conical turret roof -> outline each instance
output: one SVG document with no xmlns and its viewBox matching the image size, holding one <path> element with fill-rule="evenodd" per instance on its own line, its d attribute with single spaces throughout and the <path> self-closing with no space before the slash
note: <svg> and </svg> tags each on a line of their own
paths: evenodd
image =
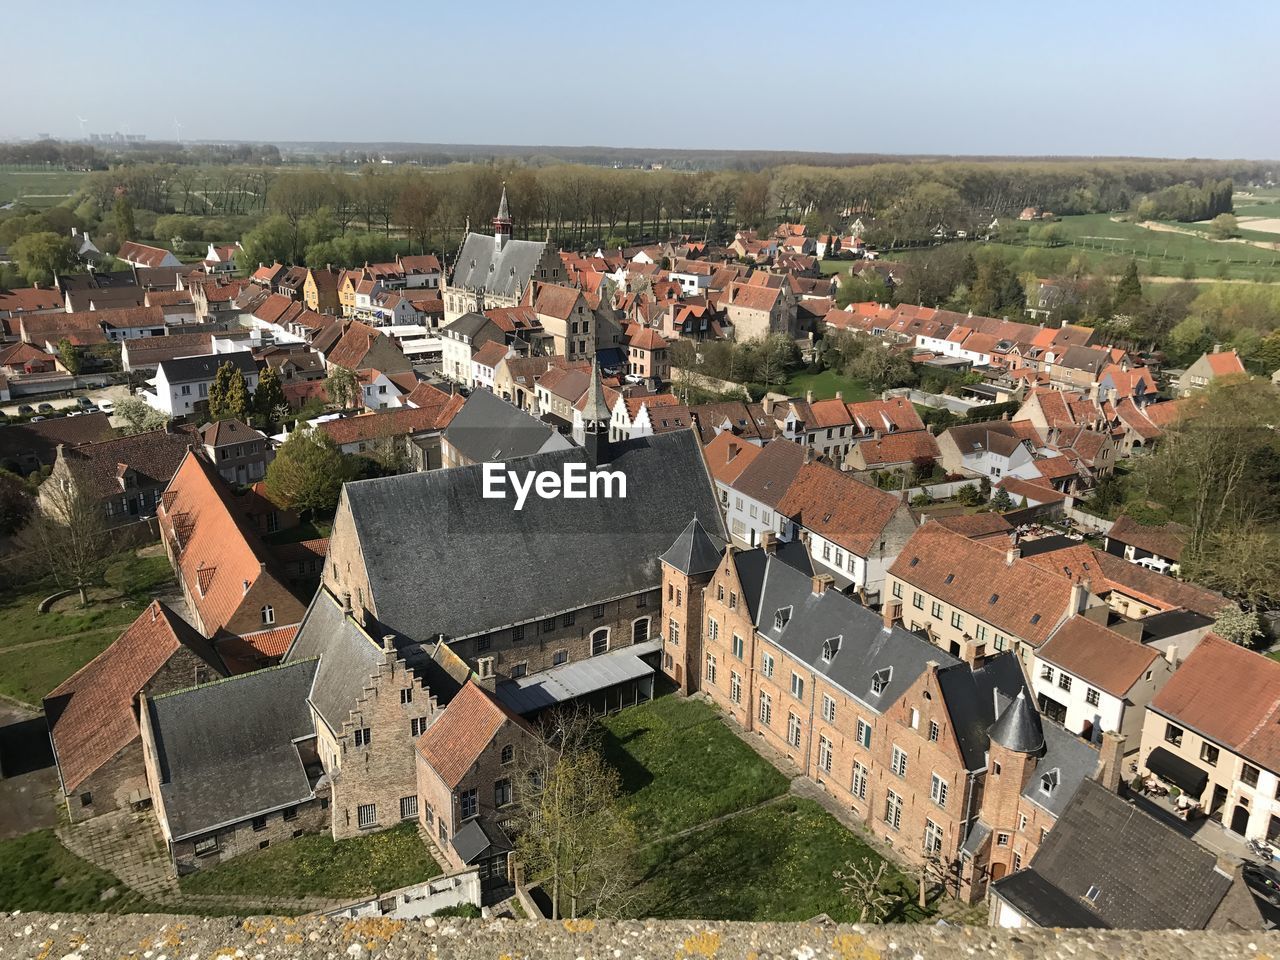
<svg viewBox="0 0 1280 960">
<path fill-rule="evenodd" d="M 1027 754 L 1036 754 L 1044 749 L 1044 736 L 1039 715 L 1035 707 L 1027 700 L 1024 689 L 1004 711 L 988 731 L 990 740 L 1012 751 Z"/>
</svg>

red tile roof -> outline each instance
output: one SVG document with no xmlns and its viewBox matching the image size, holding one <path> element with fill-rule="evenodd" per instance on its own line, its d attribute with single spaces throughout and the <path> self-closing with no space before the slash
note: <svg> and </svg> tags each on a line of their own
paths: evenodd
<svg viewBox="0 0 1280 960">
<path fill-rule="evenodd" d="M 1044 643 L 1068 611 L 1074 581 L 1019 557 L 1009 562 L 1007 550 L 971 539 L 931 521 L 920 528 L 903 547 L 889 573 L 925 593 L 959 609 L 1005 633 L 1037 646 Z"/>
<path fill-rule="evenodd" d="M 1153 710 L 1212 739 L 1269 771 L 1280 772 L 1280 663 L 1231 643 L 1210 632 L 1205 636 L 1152 701 Z"/>
<path fill-rule="evenodd" d="M 528 725 L 475 682 L 468 681 L 438 717 L 417 740 L 417 751 L 451 790 L 461 782 L 504 725 L 511 722 L 527 730 Z"/>
<path fill-rule="evenodd" d="M 62 292 L 55 288 L 31 288 L 4 289 L 0 288 L 0 312 L 18 313 L 57 309 L 63 306 L 64 300 Z"/>
<path fill-rule="evenodd" d="M 1213 617 L 1229 603 L 1222 595 L 1199 586 L 1157 573 L 1100 550 L 1082 544 L 1028 557 L 1027 562 L 1081 581 L 1090 581 L 1092 591 L 1100 596 L 1115 591 L 1134 598 L 1159 611 L 1182 608 Z"/>
<path fill-rule="evenodd" d="M 354 371 L 367 366 L 365 361 L 368 354 L 379 340 L 384 338 L 382 333 L 375 328 L 358 321 L 353 320 L 345 322 L 343 334 L 338 341 L 328 352 L 326 356 L 327 363 L 347 368 Z"/>
<path fill-rule="evenodd" d="M 133 700 L 183 643 L 201 645 L 201 638 L 182 619 L 158 601 L 153 601 L 129 627 L 105 650 L 53 690 L 43 701 L 64 789 L 69 793 L 140 734 Z"/>
<path fill-rule="evenodd" d="M 121 244 L 116 255 L 118 259 L 146 267 L 159 267 L 164 259 L 172 255 L 171 251 L 157 247 L 143 244 L 133 241 L 126 241 Z"/>
<path fill-rule="evenodd" d="M 762 452 L 762 448 L 736 436 L 731 431 L 723 431 L 702 449 L 710 473 L 715 480 L 731 487 L 740 475 Z"/>
<path fill-rule="evenodd" d="M 777 509 L 800 525 L 859 556 L 868 557 L 881 538 L 882 532 L 902 503 L 897 497 L 856 480 L 852 476 L 825 464 L 812 462 L 803 466 L 790 486 Z"/>
<path fill-rule="evenodd" d="M 1000 542 L 1003 547 L 1008 546 L 1013 527 L 1003 516 L 994 512 L 979 513 L 939 518 L 936 522 L 945 528 L 975 540 L 990 540 Z"/>
<path fill-rule="evenodd" d="M 737 491 L 771 508 L 776 508 L 805 463 L 806 449 L 799 444 L 783 440 L 778 440 L 767 444 L 739 476 L 733 487 Z"/>
<path fill-rule="evenodd" d="M 1145 673 L 1158 655 L 1157 650 L 1128 638 L 1078 614 L 1067 620 L 1040 650 L 1036 656 L 1065 670 L 1091 685 L 1119 698 L 1123 698 Z"/>
<path fill-rule="evenodd" d="M 460 394 L 447 399 L 444 403 L 421 407 L 409 406 L 367 413 L 321 423 L 318 428 L 340 445 L 444 430 L 464 401 Z"/>
<path fill-rule="evenodd" d="M 499 341 L 488 341 L 475 352 L 472 358 L 473 363 L 490 368 L 495 368 L 502 359 L 507 356 L 509 349 L 508 345 Z"/>
<path fill-rule="evenodd" d="M 926 429 L 906 432 L 887 434 L 878 439 L 862 440 L 857 444 L 857 448 L 868 468 L 879 467 L 909 463 L 921 458 L 938 458 L 940 453 L 936 440 Z"/>
<path fill-rule="evenodd" d="M 1038 483 L 1014 477 L 1005 477 L 996 485 L 998 489 L 1003 489 L 1008 493 L 1016 506 L 1022 498 L 1026 498 L 1029 503 L 1033 501 L 1040 504 L 1062 502 L 1066 500 L 1068 495 L 1056 490 L 1049 483 Z"/>
<path fill-rule="evenodd" d="M 1244 374 L 1245 368 L 1236 350 L 1213 353 L 1204 355 L 1214 376 L 1219 377 Z"/>
<path fill-rule="evenodd" d="M 1184 525 L 1171 521 L 1159 526 L 1143 524 L 1123 514 L 1116 520 L 1107 534 L 1109 538 L 1175 562 L 1179 561 L 1191 530 Z"/>
<path fill-rule="evenodd" d="M 162 429 L 64 448 L 63 455 L 74 476 L 95 499 L 120 495 L 123 491 L 120 482 L 121 468 L 132 469 L 145 483 L 166 484 L 172 479 L 188 452 L 188 446 L 198 441 L 194 428 L 175 427 L 172 431 Z"/>
<path fill-rule="evenodd" d="M 216 645 L 218 654 L 232 674 L 251 672 L 276 663 L 285 655 L 301 624 L 292 624 L 285 626 L 239 636 L 220 639 Z"/>
</svg>

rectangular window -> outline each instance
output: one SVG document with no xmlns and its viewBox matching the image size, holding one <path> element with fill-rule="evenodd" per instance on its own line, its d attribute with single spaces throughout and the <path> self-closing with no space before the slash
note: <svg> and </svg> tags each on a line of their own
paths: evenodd
<svg viewBox="0 0 1280 960">
<path fill-rule="evenodd" d="M 836 702 L 828 695 L 824 694 L 822 701 L 822 716 L 823 720 L 829 723 L 834 723 L 836 719 Z"/>
<path fill-rule="evenodd" d="M 861 800 L 866 800 L 867 779 L 868 781 L 867 770 L 862 764 L 855 762 L 853 766 L 853 774 L 851 786 L 851 791 L 854 796 Z"/>
<path fill-rule="evenodd" d="M 931 800 L 936 803 L 939 807 L 946 808 L 948 789 L 948 783 L 934 772 L 931 779 Z"/>
<path fill-rule="evenodd" d="M 478 797 L 476 788 L 470 788 L 459 792 L 458 797 L 460 816 L 463 820 L 476 816 L 478 812 Z"/>
<path fill-rule="evenodd" d="M 292 822 L 298 818 L 298 806 L 291 806 L 284 809 L 282 813 L 283 820 L 286 822 Z"/>
<path fill-rule="evenodd" d="M 446 841 L 448 838 L 448 827 L 444 816 L 443 815 L 439 818 L 438 825 L 438 836 L 440 841 Z"/>
<path fill-rule="evenodd" d="M 894 774 L 900 778 L 905 778 L 907 767 L 907 754 L 895 745 L 892 752 L 891 769 Z"/>
<path fill-rule="evenodd" d="M 928 725 L 928 739 L 932 742 L 936 742 L 939 740 L 940 730 L 939 725 L 934 721 L 930 721 Z"/>
<path fill-rule="evenodd" d="M 770 695 L 762 691 L 760 694 L 759 705 L 759 719 L 761 723 L 767 726 L 771 725 L 772 708 L 772 704 Z"/>
<path fill-rule="evenodd" d="M 428 718 L 424 717 L 420 718 L 411 718 L 411 736 L 416 737 L 420 736 L 426 731 L 428 724 Z"/>
<path fill-rule="evenodd" d="M 717 663 L 715 655 L 711 654 L 707 654 L 706 659 L 706 679 L 708 683 L 713 684 L 716 682 Z"/>
<path fill-rule="evenodd" d="M 912 604 L 915 609 L 923 609 L 923 595 L 917 591 L 913 593 Z"/>
<path fill-rule="evenodd" d="M 1009 833 L 997 833 L 996 838 L 996 844 L 1000 847 L 1009 847 L 1011 838 Z"/>
<path fill-rule="evenodd" d="M 870 748 L 871 744 L 871 726 L 862 719 L 858 719 L 856 730 L 856 740 L 865 748 Z"/>
<path fill-rule="evenodd" d="M 886 793 L 886 806 L 884 819 L 886 823 L 892 829 L 896 831 L 900 829 L 903 803 L 902 798 L 891 790 Z"/>
<path fill-rule="evenodd" d="M 1086 704 L 1093 706 L 1098 706 L 1100 701 L 1100 694 L 1098 690 L 1091 687 L 1086 690 Z"/>
<path fill-rule="evenodd" d="M 511 787 L 511 783 L 509 779 L 504 778 L 495 781 L 494 788 L 494 804 L 496 808 L 501 808 L 509 804 L 512 798 Z"/>
<path fill-rule="evenodd" d="M 1026 814 L 1019 814 L 1018 823 L 1018 830 L 1021 831 L 1025 830 L 1028 820 Z"/>
<path fill-rule="evenodd" d="M 942 618 L 942 607 L 939 601 L 931 601 L 931 616 L 937 619 Z"/>
<path fill-rule="evenodd" d="M 833 756 L 832 745 L 826 738 L 820 736 L 818 744 L 818 767 L 825 772 L 830 773 L 832 768 Z"/>
<path fill-rule="evenodd" d="M 556 618 L 552 617 L 542 621 L 540 627 L 540 632 L 545 633 L 550 633 L 555 631 L 556 627 Z"/>
<path fill-rule="evenodd" d="M 266 816 L 258 816 L 253 818 L 251 822 L 252 828 L 255 832 L 260 832 L 266 829 L 267 825 L 267 820 Z"/>
<path fill-rule="evenodd" d="M 741 702 L 741 677 L 736 671 L 732 671 L 730 682 L 730 698 L 731 702 L 737 704 Z"/>
<path fill-rule="evenodd" d="M 368 746 L 371 741 L 371 732 L 370 728 L 357 728 L 354 732 L 354 742 L 356 747 Z"/>
<path fill-rule="evenodd" d="M 357 815 L 357 821 L 359 829 L 366 829 L 371 828 L 377 825 L 376 804 L 362 804 L 358 806 Z"/>
<path fill-rule="evenodd" d="M 679 645 L 680 639 L 680 631 L 678 623 L 673 618 L 669 622 L 668 639 L 671 645 Z"/>
<path fill-rule="evenodd" d="M 943 828 L 931 820 L 926 820 L 926 827 L 924 835 L 924 852 L 928 855 L 936 855 L 940 853 L 942 849 L 943 839 Z"/>
<path fill-rule="evenodd" d="M 744 642 L 742 637 L 734 634 L 731 641 L 733 655 L 740 660 L 744 659 Z"/>
<path fill-rule="evenodd" d="M 774 671 L 774 658 L 767 652 L 762 654 L 762 673 L 767 678 L 772 678 Z"/>
<path fill-rule="evenodd" d="M 527 662 L 522 661 L 513 665 L 511 669 L 511 677 L 514 679 L 524 678 L 527 674 Z"/>
<path fill-rule="evenodd" d="M 512 628 L 512 642 L 519 642 L 523 641 L 525 634 L 525 629 L 524 625 L 517 625 Z"/>
<path fill-rule="evenodd" d="M 804 679 L 798 674 L 793 671 L 791 679 L 791 694 L 798 699 L 802 699 L 804 694 Z"/>
<path fill-rule="evenodd" d="M 962 629 L 963 619 L 962 614 L 958 611 L 953 611 L 951 615 L 951 627 L 958 629 Z"/>
<path fill-rule="evenodd" d="M 557 666 L 565 664 L 568 660 L 568 650 L 558 650 L 553 655 L 553 666 Z"/>
<path fill-rule="evenodd" d="M 708 639 L 713 642 L 718 641 L 718 622 L 713 618 L 708 618 Z"/>
<path fill-rule="evenodd" d="M 1166 728 L 1164 736 L 1165 741 L 1176 746 L 1181 746 L 1183 738 L 1183 729 L 1172 724 L 1166 724 Z"/>
<path fill-rule="evenodd" d="M 737 596 L 736 592 L 730 592 L 729 599 L 729 609 L 736 609 L 737 605 Z"/>
<path fill-rule="evenodd" d="M 892 587 L 892 596 L 899 599 L 903 596 L 902 584 L 898 581 L 894 581 Z"/>
<path fill-rule="evenodd" d="M 415 819 L 418 814 L 418 799 L 417 795 L 409 795 L 401 798 L 399 802 L 400 808 L 400 820 L 406 820 Z"/>
<path fill-rule="evenodd" d="M 569 627 L 574 625 L 576 617 L 575 612 L 570 612 L 562 615 L 561 622 L 562 627 Z"/>
<path fill-rule="evenodd" d="M 596 604 L 593 608 L 593 618 L 599 619 L 604 616 L 605 609 L 603 604 Z M 678 597 L 680 593 L 678 589 L 677 593 Z"/>
<path fill-rule="evenodd" d="M 1259 776 L 1259 769 L 1251 764 L 1243 763 L 1241 773 L 1241 779 L 1244 784 L 1251 787 L 1257 787 Z"/>
<path fill-rule="evenodd" d="M 1072 677 L 1064 673 L 1060 673 L 1058 679 L 1058 684 L 1059 688 L 1065 691 L 1070 691 L 1072 686 Z"/>
<path fill-rule="evenodd" d="M 1006 639 L 1003 635 L 996 633 L 993 640 L 995 650 L 999 652 L 1004 650 L 1006 646 Z"/>
<path fill-rule="evenodd" d="M 413 689 L 411 688 L 404 688 L 400 690 L 400 702 L 402 705 L 411 703 L 412 699 Z"/>
</svg>

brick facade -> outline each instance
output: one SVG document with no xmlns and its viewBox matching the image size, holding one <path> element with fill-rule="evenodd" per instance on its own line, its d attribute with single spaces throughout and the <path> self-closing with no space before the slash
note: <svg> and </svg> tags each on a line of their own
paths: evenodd
<svg viewBox="0 0 1280 960">
<path fill-rule="evenodd" d="M 328 788 L 318 786 L 315 800 L 272 812 L 252 821 L 242 821 L 212 833 L 171 843 L 171 856 L 179 875 L 210 868 L 239 855 L 268 848 L 271 844 L 296 838 L 308 833 L 321 833 L 328 825 Z"/>
</svg>

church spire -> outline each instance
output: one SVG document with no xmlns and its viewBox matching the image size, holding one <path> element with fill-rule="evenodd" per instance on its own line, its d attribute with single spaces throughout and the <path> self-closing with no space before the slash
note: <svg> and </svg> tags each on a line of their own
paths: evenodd
<svg viewBox="0 0 1280 960">
<path fill-rule="evenodd" d="M 611 415 L 600 374 L 598 356 L 593 359 L 591 377 L 587 396 L 581 414 L 583 425 L 583 442 L 592 463 L 596 465 L 607 462 L 610 458 L 610 440 L 609 436 Z"/>
<path fill-rule="evenodd" d="M 495 245 L 500 252 L 512 235 L 512 220 L 509 213 L 506 185 L 504 181 L 498 212 L 493 221 Z"/>
</svg>

